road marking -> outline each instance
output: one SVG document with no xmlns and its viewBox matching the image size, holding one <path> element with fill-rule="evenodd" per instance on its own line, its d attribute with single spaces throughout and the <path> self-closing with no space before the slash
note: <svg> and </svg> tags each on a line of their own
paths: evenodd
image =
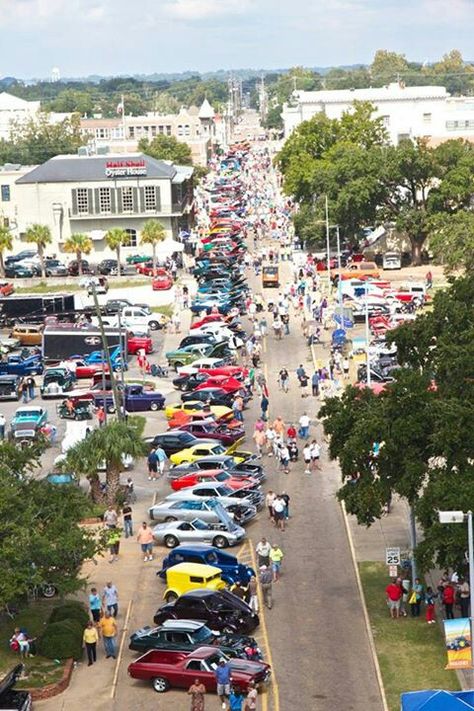
<svg viewBox="0 0 474 711">
<path fill-rule="evenodd" d="M 279 711 L 280 707 L 279 702 L 279 690 L 272 658 L 264 611 L 263 597 L 260 585 L 258 585 L 257 589 L 259 604 L 261 627 L 265 644 L 267 650 L 268 660 L 272 670 L 272 679 L 271 688 L 273 695 L 274 707 L 274 711 Z M 254 548 L 251 539 L 249 539 L 248 543 L 254 569 L 258 575 L 257 563 Z M 265 711 L 266 707 L 266 694 L 262 694 L 262 711 Z"/>
<path fill-rule="evenodd" d="M 119 670 L 123 653 L 123 649 L 126 636 L 126 632 L 128 629 L 128 625 L 131 612 L 132 604 L 132 600 L 130 600 L 128 606 L 124 624 L 122 632 L 122 636 L 117 660 L 111 689 L 110 698 L 114 698 L 116 690 L 118 675 Z"/>
</svg>

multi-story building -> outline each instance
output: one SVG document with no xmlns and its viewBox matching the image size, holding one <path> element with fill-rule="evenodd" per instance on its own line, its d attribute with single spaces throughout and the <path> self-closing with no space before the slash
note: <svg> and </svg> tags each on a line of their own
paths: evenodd
<svg viewBox="0 0 474 711">
<path fill-rule="evenodd" d="M 443 86 L 425 86 L 407 87 L 402 83 L 393 83 L 383 87 L 349 90 L 305 91 L 294 91 L 291 102 L 284 104 L 282 115 L 285 137 L 289 136 L 296 126 L 322 112 L 330 118 L 340 119 L 343 113 L 351 109 L 355 101 L 368 101 L 374 105 L 377 116 L 382 117 L 391 142 L 396 145 L 403 138 L 427 137 L 432 144 L 459 137 L 474 141 L 474 97 L 451 97 Z"/>
<path fill-rule="evenodd" d="M 0 139 L 10 140 L 12 128 L 17 125 L 21 126 L 31 120 L 36 121 L 42 116 L 47 116 L 49 123 L 58 123 L 71 116 L 71 113 L 63 113 L 51 112 L 47 114 L 42 114 L 40 101 L 28 101 L 17 97 L 6 92 L 0 92 Z"/>
<path fill-rule="evenodd" d="M 15 239 L 15 252 L 25 247 L 23 239 L 28 226 L 37 223 L 49 226 L 53 237 L 51 252 L 61 253 L 65 241 L 72 233 L 86 233 L 93 240 L 95 254 L 101 258 L 113 256 L 105 244 L 105 234 L 110 228 L 119 227 L 127 231 L 128 239 L 123 252 L 135 251 L 140 243 L 140 233 L 146 221 L 152 218 L 162 223 L 169 237 L 176 237 L 181 229 L 187 229 L 193 219 L 193 167 L 177 166 L 167 161 L 160 161 L 140 153 L 113 155 L 63 155 L 55 157 L 36 167 L 27 167 L 7 165 L 0 168 L 0 219 L 9 226 Z M 151 248 L 140 245 L 140 251 L 151 254 Z"/>
</svg>

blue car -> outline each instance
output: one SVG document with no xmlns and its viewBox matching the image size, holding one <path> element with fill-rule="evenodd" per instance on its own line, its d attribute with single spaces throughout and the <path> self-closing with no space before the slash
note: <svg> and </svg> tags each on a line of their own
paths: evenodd
<svg viewBox="0 0 474 711">
<path fill-rule="evenodd" d="M 222 572 L 222 579 L 230 585 L 240 582 L 243 586 L 247 586 L 251 576 L 255 576 L 255 571 L 249 566 L 239 563 L 236 557 L 217 548 L 209 545 L 196 543 L 197 544 L 180 545 L 175 548 L 163 559 L 162 568 L 157 574 L 161 579 L 166 580 L 166 569 L 183 562 L 211 565 L 220 568 Z"/>
<path fill-rule="evenodd" d="M 119 345 L 110 352 L 110 358 L 114 371 L 122 366 L 121 349 Z M 102 351 L 94 351 L 84 357 L 84 361 L 87 365 L 102 364 L 103 362 Z M 126 371 L 127 365 L 125 362 L 124 367 Z"/>
<path fill-rule="evenodd" d="M 33 355 L 27 358 L 22 358 L 21 355 L 11 355 L 5 360 L 0 361 L 0 375 L 8 374 L 9 375 L 18 375 L 22 376 L 31 375 L 37 375 L 43 373 L 43 367 L 42 360 L 40 355 Z"/>
<path fill-rule="evenodd" d="M 215 305 L 222 314 L 226 314 L 233 308 L 233 304 L 228 301 L 224 301 L 217 299 L 209 298 L 203 301 L 193 300 L 191 307 L 191 311 L 197 315 L 203 311 L 211 310 Z"/>
</svg>

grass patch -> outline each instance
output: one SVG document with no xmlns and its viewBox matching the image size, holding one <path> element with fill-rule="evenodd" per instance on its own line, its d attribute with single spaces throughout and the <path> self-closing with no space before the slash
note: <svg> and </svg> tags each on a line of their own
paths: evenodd
<svg viewBox="0 0 474 711">
<path fill-rule="evenodd" d="M 392 620 L 385 602 L 385 588 L 389 581 L 386 566 L 382 563 L 364 562 L 359 564 L 360 574 L 385 690 L 390 711 L 399 711 L 401 692 L 425 689 L 459 690 L 460 686 L 455 671 L 445 671 L 447 658 L 444 646 L 442 620 L 438 619 L 436 625 L 428 625 L 425 620 L 423 607 L 421 617 L 413 619 L 409 617 Z"/>
<path fill-rule="evenodd" d="M 25 628 L 31 637 L 38 637 L 42 634 L 54 606 L 58 604 L 57 599 L 51 600 L 40 599 L 27 606 L 23 602 L 18 615 L 12 620 L 3 615 L 0 619 L 0 676 L 4 675 L 14 666 L 20 662 L 20 658 L 18 654 L 11 651 L 9 647 L 9 641 L 16 627 Z M 24 660 L 26 674 L 28 678 L 19 682 L 18 687 L 36 688 L 59 681 L 63 673 L 64 663 L 57 663 L 52 660 L 37 655 Z"/>
<path fill-rule="evenodd" d="M 170 318 L 173 314 L 174 310 L 174 305 L 172 304 L 166 304 L 168 305 L 156 306 L 151 307 L 151 311 L 154 313 L 160 313 Z"/>
<path fill-rule="evenodd" d="M 86 288 L 82 286 L 77 282 L 68 282 L 65 277 L 65 281 L 61 284 L 50 284 L 49 282 L 43 281 L 31 286 L 15 286 L 15 294 L 44 294 L 55 293 L 84 292 L 86 295 Z M 131 288 L 143 286 L 151 283 L 150 279 L 142 278 L 116 278 L 109 281 L 109 289 L 120 288 Z"/>
</svg>

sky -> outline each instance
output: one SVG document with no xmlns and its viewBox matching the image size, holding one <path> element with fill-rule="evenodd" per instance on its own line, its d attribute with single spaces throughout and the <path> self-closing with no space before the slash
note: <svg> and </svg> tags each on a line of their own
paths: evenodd
<svg viewBox="0 0 474 711">
<path fill-rule="evenodd" d="M 377 49 L 386 49 L 406 54 L 407 58 L 416 61 L 434 61 L 453 48 L 460 49 L 465 59 L 473 60 L 472 31 L 474 24 L 474 0 L 138 0 L 0 0 L 0 76 L 15 76 L 19 78 L 48 77 L 53 67 L 58 67 L 62 76 L 130 74 L 248 68 L 283 68 L 300 65 L 309 67 L 369 63 Z"/>
</svg>

